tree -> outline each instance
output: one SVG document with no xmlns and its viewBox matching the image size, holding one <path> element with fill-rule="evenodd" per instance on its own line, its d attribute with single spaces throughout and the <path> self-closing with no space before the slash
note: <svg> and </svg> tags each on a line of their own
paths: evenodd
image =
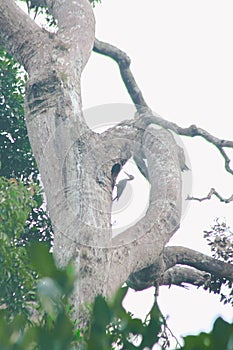
<svg viewBox="0 0 233 350">
<path fill-rule="evenodd" d="M 76 316 L 82 317 L 82 306 L 99 294 L 109 296 L 125 281 L 137 291 L 153 286 L 189 283 L 196 285 L 208 285 L 210 274 L 231 282 L 233 277 L 233 268 L 231 264 L 183 247 L 164 247 L 179 228 L 181 215 L 181 171 L 185 169 L 183 151 L 178 146 L 171 132 L 191 137 L 200 136 L 215 145 L 224 158 L 226 170 L 232 174 L 225 148 L 233 147 L 232 141 L 218 139 L 199 127 L 192 125 L 188 128 L 183 128 L 152 113 L 143 96 L 130 70 L 130 59 L 126 54 L 114 46 L 101 42 L 94 38 L 94 18 L 91 6 L 87 0 L 81 0 L 74 2 L 57 0 L 35 1 L 28 2 L 29 7 L 45 7 L 57 23 L 58 30 L 55 34 L 40 28 L 11 1 L 0 0 L 0 43 L 19 63 L 23 65 L 29 76 L 26 86 L 25 97 L 25 113 L 28 133 L 33 152 L 39 168 L 45 192 L 48 208 L 54 231 L 54 255 L 59 266 L 66 266 L 71 259 L 76 265 L 77 280 L 72 299 L 79 312 Z M 81 75 L 93 48 L 95 52 L 109 56 L 118 63 L 122 78 L 135 106 L 137 112 L 134 120 L 123 122 L 99 135 L 88 128 L 82 113 L 80 82 Z M 116 178 L 122 166 L 132 157 L 139 169 L 151 185 L 148 211 L 142 219 L 123 233 L 113 238 L 111 234 L 111 220 L 112 192 Z M 210 195 L 217 193 L 213 190 Z"/>
</svg>

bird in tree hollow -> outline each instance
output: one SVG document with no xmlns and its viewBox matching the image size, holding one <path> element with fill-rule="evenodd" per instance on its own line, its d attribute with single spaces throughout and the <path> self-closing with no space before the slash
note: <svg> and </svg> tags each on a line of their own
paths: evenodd
<svg viewBox="0 0 233 350">
<path fill-rule="evenodd" d="M 117 202 L 118 201 L 122 194 L 126 186 L 128 180 L 129 181 L 130 181 L 134 179 L 134 176 L 129 174 L 125 172 L 124 172 L 128 177 L 128 178 L 121 180 L 116 184 L 117 190 L 117 194 L 115 198 L 113 200 L 114 202 L 117 198 Z"/>
</svg>

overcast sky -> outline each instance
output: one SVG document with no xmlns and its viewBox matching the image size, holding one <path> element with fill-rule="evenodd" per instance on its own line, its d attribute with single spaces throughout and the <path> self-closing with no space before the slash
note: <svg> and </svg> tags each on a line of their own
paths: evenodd
<svg viewBox="0 0 233 350">
<path fill-rule="evenodd" d="M 233 28 L 232 14 L 233 6 L 232 1 L 198 0 L 123 0 L 102 0 L 102 4 L 95 7 L 96 25 L 96 37 L 119 47 L 131 57 L 132 63 L 131 68 L 149 106 L 163 117 L 184 127 L 194 124 L 207 130 L 217 137 L 232 140 L 233 136 L 232 126 L 233 106 L 232 100 L 233 86 L 233 52 L 232 48 Z M 228 321 L 232 321 L 232 307 L 220 305 L 219 298 L 206 292 L 192 288 L 188 291 L 176 287 L 164 288 L 160 289 L 159 302 L 163 313 L 169 316 L 169 324 L 175 335 L 211 330 L 213 320 L 220 314 Z M 107 104 L 132 104 L 121 79 L 117 66 L 111 59 L 93 53 L 85 69 L 82 79 L 82 91 L 83 105 L 85 109 Z M 219 153 L 212 145 L 201 139 L 182 138 L 191 161 L 193 185 L 192 194 L 199 197 L 206 196 L 212 186 L 224 196 L 229 197 L 232 193 L 232 177 L 224 171 L 224 162 Z M 209 229 L 216 217 L 224 217 L 233 230 L 233 204 L 221 204 L 216 198 L 210 201 L 199 203 L 193 202 L 186 211 L 179 230 L 171 243 L 183 245 L 209 254 L 209 250 L 203 238 L 203 230 Z M 127 307 L 138 316 L 145 316 L 149 309 L 152 300 L 153 290 L 148 290 L 142 293 L 132 292 L 126 303 Z M 227 153 L 233 156 L 233 151 Z"/>
</svg>

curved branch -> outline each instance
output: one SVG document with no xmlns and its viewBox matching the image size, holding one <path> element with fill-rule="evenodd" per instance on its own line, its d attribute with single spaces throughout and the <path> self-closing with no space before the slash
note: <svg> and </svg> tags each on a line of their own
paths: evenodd
<svg viewBox="0 0 233 350">
<path fill-rule="evenodd" d="M 224 277 L 230 281 L 233 281 L 233 265 L 223 262 L 188 248 L 175 246 L 174 247 L 165 247 L 163 254 L 159 259 L 155 259 L 154 263 L 149 266 L 130 274 L 127 280 L 127 284 L 132 288 L 136 290 L 143 290 L 152 286 L 167 285 L 176 284 L 174 285 L 183 286 L 183 282 L 197 286 L 205 285 L 210 278 L 210 274 L 222 278 Z M 176 265 L 186 265 L 185 267 Z"/>
<path fill-rule="evenodd" d="M 137 272 L 130 275 L 126 283 L 133 289 L 137 291 L 146 289 L 153 286 L 169 286 L 174 285 L 186 288 L 185 283 L 190 284 L 196 286 L 200 286 L 205 284 L 209 278 L 209 275 L 206 273 L 192 268 L 186 267 L 176 266 L 169 269 L 160 277 L 158 279 L 158 274 L 157 269 L 153 268 L 156 266 L 151 266 L 149 267 Z"/>
<path fill-rule="evenodd" d="M 166 247 L 163 254 L 164 260 L 166 266 L 166 270 L 176 265 L 176 264 L 187 265 L 195 268 L 201 271 L 204 271 L 212 274 L 218 277 L 224 277 L 230 281 L 233 281 L 233 265 L 223 262 L 196 251 L 185 247 L 175 246 L 170 247 Z"/>
<path fill-rule="evenodd" d="M 107 56 L 115 60 L 119 67 L 122 78 L 124 83 L 133 102 L 139 114 L 140 113 L 150 110 L 142 94 L 141 90 L 140 90 L 132 73 L 130 67 L 131 62 L 130 58 L 126 54 L 126 53 L 114 46 L 104 42 L 95 39 L 93 51 Z"/>
<path fill-rule="evenodd" d="M 229 164 L 230 164 L 230 159 L 227 155 L 223 148 L 220 146 L 218 148 L 220 152 L 224 159 L 225 163 L 225 168 L 227 171 L 228 172 L 232 174 L 233 176 L 233 168 L 232 170 Z M 225 146 L 222 147 L 232 147 L 230 144 L 232 143 L 229 141 L 223 141 L 227 143 L 226 144 Z"/>
<path fill-rule="evenodd" d="M 108 283 L 110 293 L 112 286 L 121 284 L 128 278 L 129 274 L 152 264 L 158 259 L 165 245 L 170 239 L 179 226 L 181 211 L 181 171 L 178 156 L 178 150 L 172 134 L 164 129 L 155 129 L 152 127 L 148 127 L 143 134 L 142 141 L 143 151 L 148 163 L 148 169 L 149 179 L 151 186 L 149 202 L 149 206 L 144 217 L 134 225 L 112 239 L 111 245 L 113 250 L 112 257 L 111 268 Z M 118 271 L 117 276 L 114 271 Z"/>
<path fill-rule="evenodd" d="M 144 132 L 142 140 L 143 150 L 148 163 L 148 167 L 149 179 L 151 186 L 149 203 L 149 207 L 144 217 L 136 224 L 114 238 L 112 244 L 118 246 L 142 239 L 146 244 L 156 241 L 156 244 L 162 248 L 169 240 L 178 227 L 181 209 L 181 173 L 176 143 L 171 133 L 163 129 L 156 129 L 149 127 Z M 159 231 L 155 234 L 154 230 Z"/>
</svg>

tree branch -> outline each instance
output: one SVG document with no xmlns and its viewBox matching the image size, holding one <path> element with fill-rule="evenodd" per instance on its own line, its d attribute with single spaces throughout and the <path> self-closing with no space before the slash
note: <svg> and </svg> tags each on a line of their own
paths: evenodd
<svg viewBox="0 0 233 350">
<path fill-rule="evenodd" d="M 16 60 L 23 65 L 28 72 L 35 62 L 34 63 L 34 58 L 39 52 L 42 58 L 41 62 L 46 62 L 47 57 L 47 52 L 50 52 L 50 43 L 46 31 L 44 31 L 27 15 L 15 4 L 13 0 L 0 0 L 0 43 L 9 53 L 13 55 Z M 34 65 L 35 70 L 36 65 Z"/>
<path fill-rule="evenodd" d="M 155 113 L 150 115 L 146 113 L 139 118 L 139 125 L 145 127 L 150 124 L 156 124 L 161 126 L 167 129 L 169 129 L 182 136 L 187 136 L 192 137 L 199 136 L 203 138 L 207 141 L 214 145 L 219 151 L 223 157 L 225 162 L 225 167 L 226 171 L 233 175 L 233 170 L 230 166 L 230 159 L 227 155 L 223 148 L 233 148 L 233 141 L 226 140 L 217 138 L 209 133 L 205 130 L 194 125 L 187 128 L 183 128 L 179 126 L 175 123 L 165 120 Z"/>
<path fill-rule="evenodd" d="M 152 266 L 132 274 L 128 277 L 127 284 L 135 290 L 143 290 L 153 286 L 162 286 L 169 285 L 167 286 L 176 285 L 181 287 L 185 287 L 184 283 L 190 284 L 196 286 L 200 286 L 205 284 L 209 278 L 209 276 L 207 273 L 199 271 L 195 269 L 187 267 L 176 266 L 169 269 L 158 279 L 158 272 Z"/>
<path fill-rule="evenodd" d="M 194 125 L 186 128 L 182 128 L 175 123 L 165 120 L 158 115 L 159 114 L 152 113 L 145 100 L 142 94 L 130 69 L 130 58 L 122 51 L 116 47 L 107 43 L 102 42 L 96 39 L 95 38 L 94 51 L 107 56 L 115 60 L 119 67 L 123 81 L 132 100 L 141 118 L 142 123 L 142 127 L 146 128 L 150 124 L 156 124 L 167 129 L 169 129 L 180 135 L 192 137 L 199 136 L 216 146 L 219 151 L 224 158 L 225 166 L 226 171 L 233 175 L 233 170 L 230 166 L 230 160 L 223 148 L 225 147 L 229 148 L 233 148 L 233 141 L 231 141 L 220 139 L 212 135 L 205 130 Z"/>
<path fill-rule="evenodd" d="M 211 188 L 211 189 L 207 196 L 205 197 L 200 198 L 189 196 L 188 195 L 187 200 L 195 200 L 200 202 L 206 200 L 210 200 L 214 194 L 220 201 L 220 202 L 229 203 L 232 201 L 233 201 L 233 196 L 232 194 L 229 198 L 225 198 L 220 195 L 214 188 Z"/>
<path fill-rule="evenodd" d="M 206 284 L 210 278 L 209 273 L 217 277 L 229 279 L 228 280 L 233 282 L 233 265 L 223 262 L 188 248 L 182 247 L 165 247 L 162 257 L 161 255 L 160 259 L 155 258 L 155 262 L 149 266 L 130 274 L 127 280 L 127 284 L 132 288 L 136 290 L 143 290 L 152 286 L 167 285 L 176 284 L 174 285 L 183 286 L 183 282 L 197 286 L 200 286 Z M 176 266 L 179 265 L 188 265 L 184 267 Z M 164 273 L 160 270 L 164 268 Z"/>
<path fill-rule="evenodd" d="M 185 267 L 178 266 L 168 269 L 161 278 L 161 281 L 157 282 L 162 286 L 163 285 L 167 285 L 171 286 L 172 284 L 178 286 L 185 287 L 184 285 L 185 283 L 190 284 L 196 286 L 201 286 L 205 284 L 210 277 L 210 275 L 206 273 L 192 268 L 186 267 Z"/>
<path fill-rule="evenodd" d="M 230 281 L 233 281 L 233 265 L 223 262 L 196 251 L 185 247 L 175 246 L 171 247 L 166 247 L 163 254 L 164 260 L 166 266 L 166 270 L 178 264 L 191 266 L 201 271 L 205 271 L 218 277 L 224 277 Z"/>
<path fill-rule="evenodd" d="M 133 102 L 139 114 L 140 113 L 150 110 L 142 94 L 141 90 L 140 90 L 132 73 L 130 67 L 131 62 L 130 58 L 126 54 L 126 53 L 114 46 L 104 42 L 95 39 L 93 51 L 107 56 L 115 60 L 119 67 L 122 78 L 124 83 Z"/>
</svg>

